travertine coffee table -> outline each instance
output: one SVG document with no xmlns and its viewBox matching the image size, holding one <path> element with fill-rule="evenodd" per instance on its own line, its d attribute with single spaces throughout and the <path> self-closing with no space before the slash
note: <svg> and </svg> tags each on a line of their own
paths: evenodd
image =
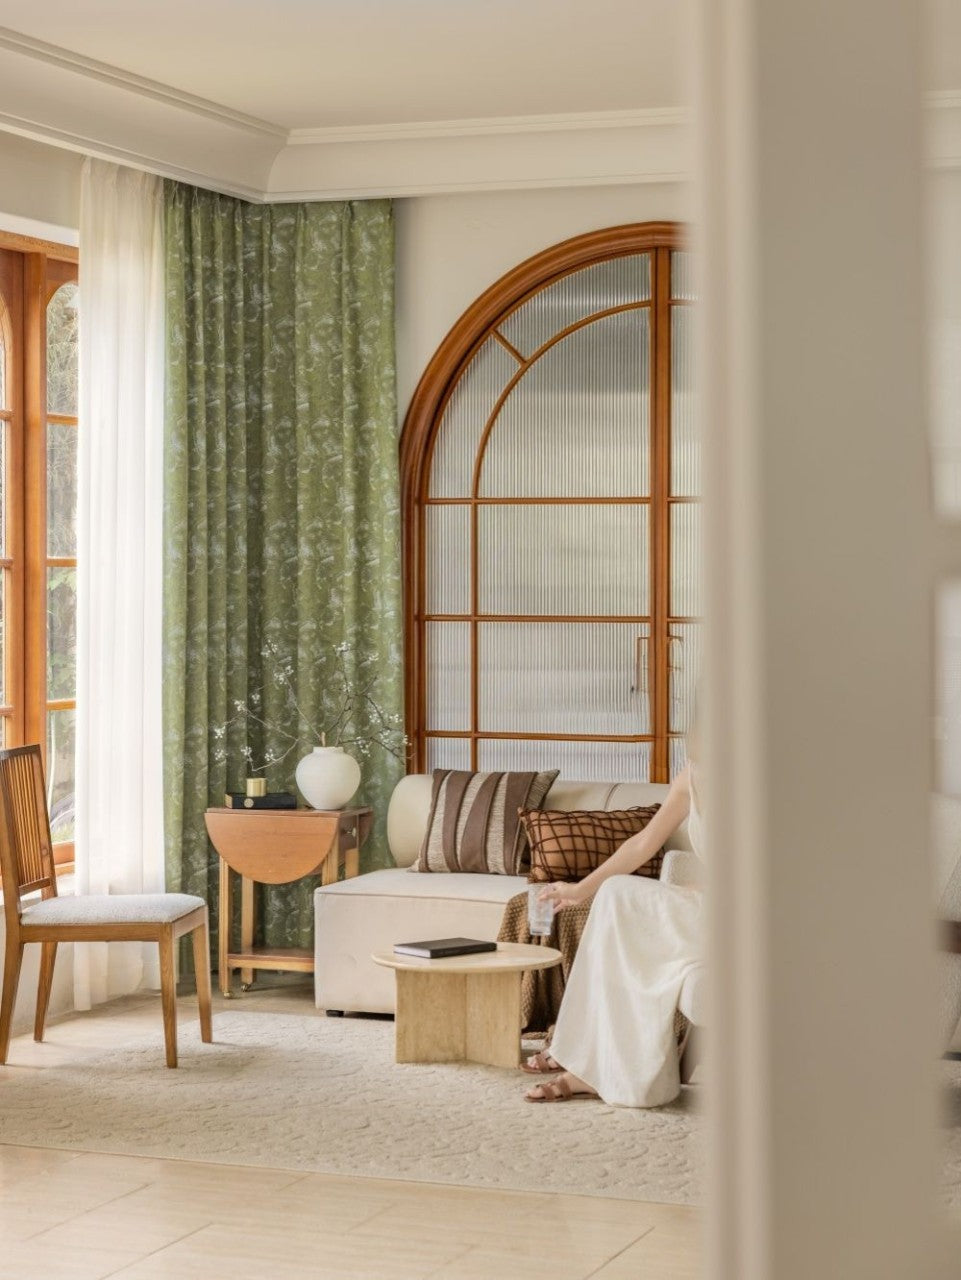
<svg viewBox="0 0 961 1280">
<path fill-rule="evenodd" d="M 396 1061 L 406 1063 L 465 1061 L 512 1068 L 520 1065 L 521 981 L 524 971 L 550 968 L 562 961 L 560 951 L 545 946 L 498 942 L 498 951 L 432 960 L 396 955 L 391 950 L 372 954 L 373 961 L 396 971 Z"/>
</svg>

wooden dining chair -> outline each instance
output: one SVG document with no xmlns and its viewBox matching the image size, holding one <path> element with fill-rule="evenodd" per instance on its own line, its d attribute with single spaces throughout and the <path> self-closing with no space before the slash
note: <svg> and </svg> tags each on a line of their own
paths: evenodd
<svg viewBox="0 0 961 1280">
<path fill-rule="evenodd" d="M 181 935 L 192 934 L 202 1041 L 212 1042 L 211 989 L 207 905 L 201 897 L 176 893 L 120 895 L 58 895 L 40 749 L 33 745 L 0 751 L 0 862 L 6 931 L 2 994 L 0 1001 L 0 1065 L 6 1062 L 24 947 L 33 941 L 42 945 L 34 1040 L 42 1040 L 59 942 L 115 941 L 155 942 L 159 944 L 163 1020 L 167 1067 L 177 1067 L 177 1047 L 174 943 Z"/>
</svg>

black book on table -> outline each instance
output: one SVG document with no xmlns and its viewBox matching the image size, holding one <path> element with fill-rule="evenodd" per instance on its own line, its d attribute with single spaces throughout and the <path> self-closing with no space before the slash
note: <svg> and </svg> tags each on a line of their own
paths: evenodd
<svg viewBox="0 0 961 1280">
<path fill-rule="evenodd" d="M 225 796 L 225 807 L 233 809 L 267 809 L 271 810 L 284 809 L 295 809 L 297 805 L 296 797 L 291 793 L 286 792 L 274 793 L 268 793 L 262 796 L 253 797 L 247 796 L 245 792 L 227 792 Z"/>
<path fill-rule="evenodd" d="M 446 938 L 425 941 L 395 944 L 393 949 L 395 954 L 430 959 L 445 958 L 478 953 L 493 952 L 497 950 L 496 942 L 464 938 Z"/>
</svg>

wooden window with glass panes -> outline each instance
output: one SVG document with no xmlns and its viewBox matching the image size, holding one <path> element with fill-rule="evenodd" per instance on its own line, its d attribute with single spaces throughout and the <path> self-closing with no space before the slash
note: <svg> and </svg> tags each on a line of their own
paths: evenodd
<svg viewBox="0 0 961 1280">
<path fill-rule="evenodd" d="M 677 224 L 630 225 L 577 237 L 522 264 L 483 294 L 454 327 L 428 367 L 411 403 L 402 439 L 407 663 L 407 713 L 414 769 L 558 769 L 569 779 L 666 781 L 683 766 L 698 668 L 700 630 L 698 576 L 699 450 L 695 431 L 691 263 Z"/>
<path fill-rule="evenodd" d="M 3 236 L 0 251 L 0 562 L 3 580 L 0 595 L 0 679 L 0 733 L 4 747 L 38 742 L 43 751 L 55 860 L 60 867 L 73 862 L 76 686 L 76 550 L 78 397 L 78 271 L 75 249 Z"/>
</svg>

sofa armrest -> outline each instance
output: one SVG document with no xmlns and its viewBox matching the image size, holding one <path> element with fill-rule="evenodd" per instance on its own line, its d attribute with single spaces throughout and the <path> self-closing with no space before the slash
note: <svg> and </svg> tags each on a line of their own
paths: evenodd
<svg viewBox="0 0 961 1280">
<path fill-rule="evenodd" d="M 665 853 L 660 878 L 662 883 L 683 888 L 702 888 L 704 880 L 704 867 L 699 857 L 690 850 L 671 849 Z"/>
</svg>

